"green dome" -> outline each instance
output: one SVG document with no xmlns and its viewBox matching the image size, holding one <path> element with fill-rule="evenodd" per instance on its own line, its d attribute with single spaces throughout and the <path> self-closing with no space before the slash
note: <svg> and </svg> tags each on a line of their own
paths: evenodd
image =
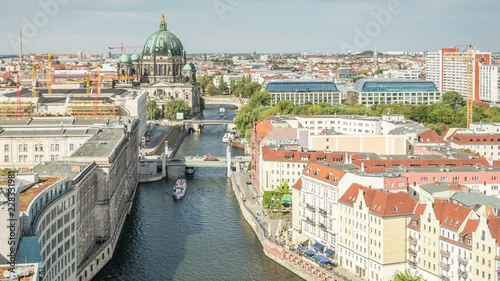
<svg viewBox="0 0 500 281">
<path fill-rule="evenodd" d="M 190 63 L 188 64 L 187 64 L 183 67 L 183 71 L 194 71 L 195 69 L 195 68 L 194 64 Z"/>
<path fill-rule="evenodd" d="M 163 16 L 160 26 L 160 30 L 154 33 L 149 37 L 144 46 L 143 51 L 143 56 L 150 56 L 154 54 L 161 56 L 184 56 L 184 50 L 181 41 L 172 33 L 167 30 L 167 26 Z"/>
<path fill-rule="evenodd" d="M 119 58 L 119 62 L 122 63 L 131 63 L 131 59 L 129 55 L 124 53 L 125 54 L 122 54 Z"/>
<path fill-rule="evenodd" d="M 140 55 L 135 53 L 131 55 L 130 58 L 132 62 L 136 62 L 140 60 Z"/>
</svg>

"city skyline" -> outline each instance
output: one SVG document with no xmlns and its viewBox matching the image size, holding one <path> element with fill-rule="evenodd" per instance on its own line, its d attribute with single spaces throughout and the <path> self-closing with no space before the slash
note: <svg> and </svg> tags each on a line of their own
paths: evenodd
<svg viewBox="0 0 500 281">
<path fill-rule="evenodd" d="M 150 35 L 157 30 L 163 9 L 166 16 L 169 30 L 180 38 L 188 54 L 202 53 L 322 53 L 355 52 L 375 48 L 380 51 L 416 51 L 437 50 L 443 47 L 472 45 L 483 51 L 496 51 L 500 40 L 491 36 L 484 36 L 484 29 L 499 23 L 500 2 L 491 0 L 481 0 L 471 9 L 469 1 L 458 1 L 444 0 L 437 3 L 427 0 L 416 2 L 409 0 L 370 1 L 364 0 L 351 3 L 342 0 L 336 1 L 323 0 L 305 1 L 297 0 L 285 2 L 281 0 L 264 1 L 226 0 L 202 1 L 203 0 L 169 2 L 153 0 L 144 5 L 140 0 L 107 1 L 105 5 L 95 0 L 84 3 L 67 0 L 37 1 L 28 7 L 10 1 L 4 4 L 4 9 L 11 11 L 0 20 L 0 54 L 19 54 L 19 30 L 23 27 L 23 53 L 74 53 L 80 51 L 91 53 L 103 53 L 110 46 L 119 47 L 121 42 L 128 46 L 141 46 Z M 140 47 L 126 50 L 131 53 L 140 51 Z"/>
</svg>

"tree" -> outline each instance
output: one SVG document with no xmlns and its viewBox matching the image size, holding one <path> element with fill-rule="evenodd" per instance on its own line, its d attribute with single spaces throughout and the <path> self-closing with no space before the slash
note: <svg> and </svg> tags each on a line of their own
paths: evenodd
<svg viewBox="0 0 500 281">
<path fill-rule="evenodd" d="M 457 92 L 453 91 L 452 91 L 444 93 L 441 97 L 441 101 L 446 104 L 448 104 L 455 110 L 462 106 L 465 106 L 466 103 L 462 95 Z"/>
<path fill-rule="evenodd" d="M 165 118 L 171 120 L 175 120 L 176 118 L 176 114 L 180 112 L 184 113 L 184 116 L 190 115 L 191 109 L 188 103 L 183 100 L 179 99 L 175 99 L 170 101 L 165 104 L 165 109 L 164 114 Z"/>
<path fill-rule="evenodd" d="M 230 83 L 229 88 L 230 93 L 234 93 L 234 92 L 236 85 L 236 81 L 234 79 L 230 79 Z"/>
<path fill-rule="evenodd" d="M 212 77 L 210 76 L 199 76 L 195 79 L 197 79 L 197 82 L 199 82 L 201 87 L 202 93 L 205 94 L 206 90 L 206 88 L 211 81 L 212 81 Z"/>
<path fill-rule="evenodd" d="M 437 123 L 452 124 L 453 120 L 454 111 L 452 107 L 448 104 L 443 102 L 438 102 L 429 106 L 429 116 L 430 122 L 435 124 Z"/>
<path fill-rule="evenodd" d="M 294 103 L 290 100 L 283 100 L 279 102 L 278 102 L 275 107 L 280 114 L 284 115 L 288 115 L 292 113 L 294 109 Z"/>
<path fill-rule="evenodd" d="M 218 89 L 219 94 L 223 95 L 228 92 L 229 89 L 228 88 L 227 83 L 223 81 L 223 79 L 222 75 L 219 79 L 219 83 L 218 87 L 217 91 Z"/>
<path fill-rule="evenodd" d="M 255 108 L 261 106 L 269 106 L 271 103 L 271 94 L 268 92 L 259 91 L 252 95 L 252 96 L 249 101 L 249 104 L 248 104 L 251 108 Z"/>
<path fill-rule="evenodd" d="M 147 103 L 147 118 L 150 120 L 156 120 L 160 118 L 161 116 L 161 111 L 157 104 L 155 100 L 149 100 Z"/>
<path fill-rule="evenodd" d="M 203 97 L 200 97 L 200 109 L 201 111 L 205 110 L 205 101 Z"/>
<path fill-rule="evenodd" d="M 206 90 L 206 95 L 213 96 L 217 95 L 218 91 L 214 84 L 211 82 L 207 85 Z"/>
<path fill-rule="evenodd" d="M 420 275 L 412 275 L 410 271 L 408 270 L 402 271 L 404 272 L 397 270 L 399 271 L 396 271 L 391 280 L 392 281 L 422 281 L 424 280 L 422 276 Z"/>
</svg>

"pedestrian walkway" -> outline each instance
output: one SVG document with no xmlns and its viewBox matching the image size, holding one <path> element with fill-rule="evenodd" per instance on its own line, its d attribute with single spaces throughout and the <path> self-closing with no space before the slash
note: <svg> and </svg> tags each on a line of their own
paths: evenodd
<svg viewBox="0 0 500 281">
<path fill-rule="evenodd" d="M 259 222 L 262 229 L 265 233 L 269 233 L 271 237 L 276 238 L 276 234 L 281 220 L 274 220 L 270 219 L 266 210 L 262 206 L 262 200 L 259 195 L 256 197 L 257 193 L 255 189 L 252 185 L 248 184 L 250 177 L 250 172 L 233 172 L 234 179 L 242 194 L 246 196 L 246 200 L 244 203 L 249 210 L 253 213 Z M 341 278 L 341 280 L 348 281 L 362 281 L 364 280 L 342 267 L 338 266 L 333 269 L 333 274 Z M 282 220 L 281 227 L 285 227 L 292 228 L 291 221 Z M 281 246 L 285 246 L 281 243 L 275 243 Z M 277 238 L 275 241 L 278 242 Z"/>
</svg>

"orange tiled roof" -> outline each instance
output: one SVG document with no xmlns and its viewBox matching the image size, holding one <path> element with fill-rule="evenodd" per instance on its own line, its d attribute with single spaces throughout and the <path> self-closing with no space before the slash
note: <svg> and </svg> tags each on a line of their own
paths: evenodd
<svg viewBox="0 0 500 281">
<path fill-rule="evenodd" d="M 335 169 L 335 168 L 319 164 L 320 163 L 311 162 L 303 169 L 303 175 L 311 177 L 333 185 L 337 186 L 340 181 L 346 173 L 342 171 Z"/>
<path fill-rule="evenodd" d="M 488 226 L 491 234 L 494 239 L 496 239 L 497 244 L 500 245 L 500 217 L 492 215 L 489 217 L 488 218 Z"/>
<path fill-rule="evenodd" d="M 446 144 L 446 141 L 433 130 L 431 129 L 419 134 L 418 135 L 419 139 L 419 143 L 435 143 Z"/>
<path fill-rule="evenodd" d="M 368 173 L 370 168 L 380 168 L 375 171 L 384 171 L 388 168 L 396 168 L 400 166 L 409 167 L 419 168 L 434 167 L 444 167 L 448 166 L 453 167 L 469 166 L 480 165 L 489 166 L 488 161 L 484 157 L 477 159 L 470 159 L 466 158 L 460 159 L 444 159 L 440 158 L 432 159 L 385 159 L 377 160 L 353 159 L 353 164 L 361 167 L 361 163 L 364 163 L 365 171 Z"/>
<path fill-rule="evenodd" d="M 381 216 L 396 216 L 413 214 L 418 201 L 409 196 L 407 193 L 388 193 L 378 190 L 373 189 L 357 184 L 352 184 L 351 186 L 338 201 L 352 206 L 357 199 L 360 190 L 364 190 L 364 199 L 371 213 L 377 214 Z"/>
<path fill-rule="evenodd" d="M 500 143 L 500 134 L 483 135 L 473 134 L 463 134 L 459 132 L 457 132 L 449 137 L 449 141 L 452 142 L 459 144 L 466 145 L 486 145 L 495 144 L 495 145 Z"/>
<path fill-rule="evenodd" d="M 292 187 L 296 189 L 301 190 L 302 188 L 302 180 L 300 177 L 298 180 Z"/>
<path fill-rule="evenodd" d="M 468 216 L 472 209 L 467 207 L 441 200 L 436 200 L 434 203 L 434 210 L 436 217 L 440 222 L 442 228 L 443 227 L 455 231 L 457 231 L 460 227 L 466 220 Z"/>
<path fill-rule="evenodd" d="M 263 138 L 271 131 L 273 127 L 271 123 L 267 121 L 261 121 L 256 124 L 256 129 L 257 135 L 259 138 Z"/>
<path fill-rule="evenodd" d="M 299 162 L 322 161 L 317 158 L 324 159 L 330 163 L 344 163 L 345 159 L 345 153 L 319 152 L 304 152 L 300 151 L 280 150 L 274 150 L 267 147 L 262 148 L 263 161 L 282 161 Z"/>
</svg>

